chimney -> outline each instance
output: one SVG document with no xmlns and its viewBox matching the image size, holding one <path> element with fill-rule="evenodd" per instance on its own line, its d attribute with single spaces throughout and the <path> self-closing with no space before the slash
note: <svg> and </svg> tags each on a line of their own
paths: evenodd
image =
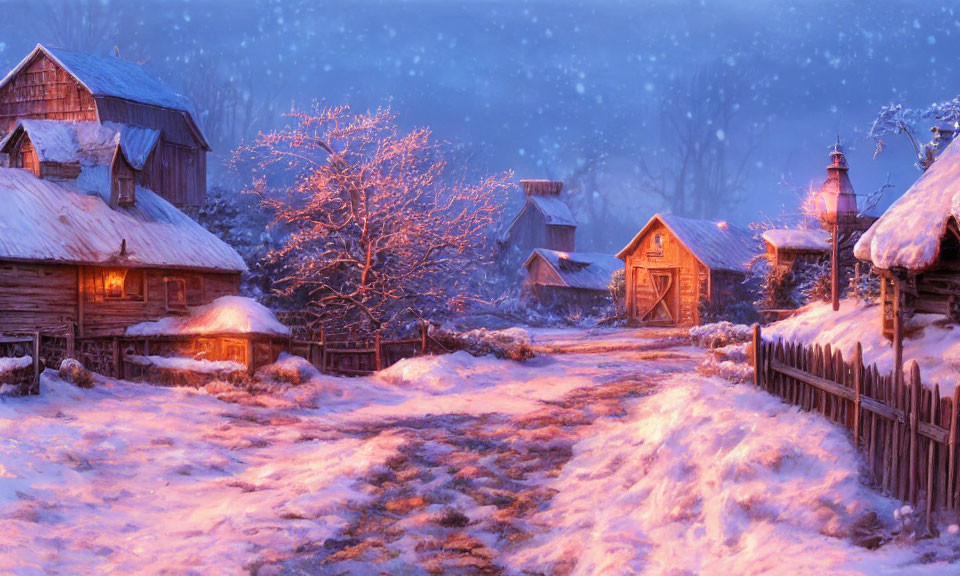
<svg viewBox="0 0 960 576">
<path fill-rule="evenodd" d="M 559 196 L 563 188 L 563 182 L 559 181 L 543 180 L 521 180 L 520 182 L 523 188 L 525 196 Z"/>
</svg>

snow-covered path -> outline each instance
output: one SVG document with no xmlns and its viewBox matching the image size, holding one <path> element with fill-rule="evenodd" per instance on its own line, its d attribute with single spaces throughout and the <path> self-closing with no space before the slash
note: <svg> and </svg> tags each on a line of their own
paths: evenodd
<svg viewBox="0 0 960 576">
<path fill-rule="evenodd" d="M 754 390 L 695 373 L 703 353 L 662 332 L 541 332 L 535 333 L 537 348 L 552 352 L 521 364 L 460 354 L 410 360 L 365 380 L 316 377 L 306 384 L 251 394 L 216 385 L 198 391 L 113 382 L 82 391 L 47 377 L 42 397 L 0 401 L 0 573 L 275 574 L 829 574 L 893 573 L 908 564 L 911 573 L 950 574 L 953 567 L 916 564 L 920 554 L 934 560 L 951 556 L 953 540 L 904 547 L 894 542 L 873 553 L 849 543 L 850 527 L 870 508 L 888 522 L 895 504 L 858 484 L 854 452 L 843 432 Z"/>
</svg>

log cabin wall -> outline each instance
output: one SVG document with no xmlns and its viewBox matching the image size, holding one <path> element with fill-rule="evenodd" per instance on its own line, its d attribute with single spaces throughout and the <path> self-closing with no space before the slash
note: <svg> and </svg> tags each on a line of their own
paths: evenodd
<svg viewBox="0 0 960 576">
<path fill-rule="evenodd" d="M 633 324 L 641 323 L 644 314 L 655 306 L 658 292 L 662 292 L 663 280 L 656 280 L 653 276 L 669 277 L 669 287 L 663 301 L 669 311 L 670 320 L 658 323 L 687 326 L 699 323 L 699 310 L 702 294 L 706 294 L 710 272 L 660 221 L 653 223 L 641 239 L 632 253 L 628 254 L 625 262 L 626 270 L 626 299 L 628 320 Z M 661 282 L 660 288 L 654 285 L 655 281 Z"/>
<path fill-rule="evenodd" d="M 942 314 L 954 321 L 960 321 L 960 242 L 955 222 L 948 223 L 948 229 L 941 241 L 938 257 L 933 267 L 921 273 L 907 275 L 901 282 L 904 300 L 904 311 L 908 316 L 914 313 L 925 313 Z"/>
<path fill-rule="evenodd" d="M 19 118 L 49 119 L 64 121 L 94 121 L 98 120 L 96 104 L 91 94 L 67 72 L 43 54 L 38 54 L 14 79 L 0 90 L 0 135 L 11 131 Z"/>
<path fill-rule="evenodd" d="M 71 266 L 5 262 L 0 262 L 0 334 L 28 333 L 38 331 L 50 334 L 65 334 L 68 325 L 77 322 L 78 303 L 77 270 Z"/>
<path fill-rule="evenodd" d="M 97 267 L 82 267 L 81 272 L 83 300 L 82 329 L 83 336 L 112 335 L 121 334 L 127 326 L 138 323 L 184 312 L 186 306 L 197 306 L 208 303 L 222 296 L 236 294 L 239 289 L 239 274 L 205 273 L 155 269 L 128 269 L 128 274 L 143 274 L 143 294 L 129 297 L 112 298 L 108 293 L 109 275 L 112 269 Z"/>
<path fill-rule="evenodd" d="M 0 334 L 26 333 L 38 331 L 48 334 L 64 334 L 70 325 L 84 326 L 82 336 L 119 335 L 129 325 L 182 312 L 182 307 L 175 303 L 168 307 L 166 282 L 182 281 L 184 305 L 195 306 L 208 303 L 222 296 L 238 294 L 239 274 L 195 272 L 158 269 L 127 269 L 127 273 L 141 275 L 145 282 L 145 297 L 138 300 L 109 298 L 106 293 L 107 268 L 65 265 L 0 261 Z M 83 282 L 83 301 L 77 296 L 81 293 L 78 279 Z"/>
</svg>

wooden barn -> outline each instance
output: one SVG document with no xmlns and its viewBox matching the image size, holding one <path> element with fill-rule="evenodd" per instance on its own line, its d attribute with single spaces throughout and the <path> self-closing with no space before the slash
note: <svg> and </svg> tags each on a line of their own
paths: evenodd
<svg viewBox="0 0 960 576">
<path fill-rule="evenodd" d="M 699 323 L 702 310 L 718 312 L 742 298 L 740 286 L 746 275 L 749 262 L 759 252 L 751 233 L 724 222 L 691 219 L 669 215 L 656 214 L 617 256 L 625 264 L 626 282 L 626 310 L 629 323 L 640 325 L 690 326 Z"/>
<path fill-rule="evenodd" d="M 943 314 L 951 323 L 960 322 L 960 204 L 960 147 L 955 139 L 925 172 L 860 238 L 854 250 L 856 257 L 870 264 L 881 279 L 881 298 L 883 314 L 883 333 L 894 341 L 898 354 L 902 348 L 905 321 L 917 313 Z"/>
<path fill-rule="evenodd" d="M 247 370 L 272 361 L 288 345 L 289 331 L 256 302 L 236 296 L 246 264 L 238 253 L 175 206 L 198 204 L 204 200 L 206 145 L 187 100 L 171 92 L 133 64 L 112 58 L 96 58 L 38 46 L 0 85 L 0 189 L 4 204 L 0 214 L 0 336 L 16 339 L 28 334 L 48 364 L 57 365 L 64 356 L 74 356 L 94 371 L 125 377 L 124 363 L 144 369 L 158 366 L 210 366 L 209 361 Z M 184 356 L 161 361 L 156 354 Z"/>
<path fill-rule="evenodd" d="M 610 302 L 610 285 L 614 272 L 623 266 L 619 259 L 612 255 L 600 253 L 572 253 L 536 248 L 524 264 L 527 273 L 523 285 L 543 306 L 588 312 L 595 311 Z"/>
<path fill-rule="evenodd" d="M 537 247 L 566 252 L 573 252 L 575 248 L 575 240 L 576 222 L 568 206 L 560 197 L 563 186 L 563 182 L 544 180 L 521 180 L 525 198 L 525 204 L 498 241 L 501 246 L 509 249 L 516 248 L 522 254 L 528 254 Z"/>
<path fill-rule="evenodd" d="M 98 57 L 39 45 L 0 82 L 0 136 L 11 133 L 23 119 L 52 120 L 63 122 L 94 122 L 132 126 L 155 133 L 156 141 L 138 169 L 132 171 L 135 184 L 152 190 L 178 207 L 198 207 L 204 202 L 206 191 L 206 153 L 210 148 L 198 122 L 198 118 L 189 100 L 166 87 L 136 64 L 114 57 Z M 36 170 L 36 144 L 27 138 L 17 142 L 16 151 L 21 155 L 13 159 L 15 166 Z"/>
<path fill-rule="evenodd" d="M 820 228 L 816 229 L 769 229 L 763 232 L 762 236 L 768 258 L 773 265 L 783 270 L 791 270 L 796 266 L 802 266 L 808 263 L 819 263 L 828 260 L 831 248 L 831 234 Z"/>
</svg>

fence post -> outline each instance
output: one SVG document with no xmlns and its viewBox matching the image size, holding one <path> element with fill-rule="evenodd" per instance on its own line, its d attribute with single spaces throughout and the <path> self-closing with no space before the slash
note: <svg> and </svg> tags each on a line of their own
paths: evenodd
<svg viewBox="0 0 960 576">
<path fill-rule="evenodd" d="M 919 395 L 919 366 L 914 362 L 911 372 L 910 385 L 910 415 L 908 424 L 910 429 L 909 434 L 910 443 L 909 452 L 909 487 L 908 496 L 911 504 L 916 504 L 917 490 L 917 470 L 919 443 L 918 433 L 920 396 Z"/>
<path fill-rule="evenodd" d="M 119 341 L 115 336 L 112 340 L 113 365 L 114 377 L 118 379 L 122 379 L 121 368 L 121 363 L 119 347 Z"/>
<path fill-rule="evenodd" d="M 67 323 L 66 340 L 66 357 L 71 358 L 76 358 L 75 335 L 76 327 L 74 323 Z"/>
<path fill-rule="evenodd" d="M 375 336 L 375 357 L 376 371 L 380 371 L 383 367 L 382 356 L 382 351 L 381 344 L 382 346 L 381 333 L 377 332 Z"/>
<path fill-rule="evenodd" d="M 761 368 L 762 364 L 761 359 L 761 329 L 759 323 L 753 324 L 753 339 L 752 343 L 753 349 L 753 357 L 754 369 L 753 382 L 755 387 L 761 387 Z"/>
<path fill-rule="evenodd" d="M 39 380 L 40 372 L 39 368 L 40 358 L 40 331 L 34 333 L 33 352 L 33 366 L 34 370 L 33 383 L 31 393 L 35 394 L 39 394 Z"/>
<path fill-rule="evenodd" d="M 853 375 L 854 401 L 852 413 L 853 421 L 853 432 L 855 448 L 859 449 L 861 446 L 860 438 L 861 416 L 861 399 L 863 371 L 863 356 L 861 343 L 857 341 L 855 349 L 854 356 L 852 360 Z"/>
<path fill-rule="evenodd" d="M 322 373 L 326 372 L 326 343 L 325 334 L 323 329 L 321 326 L 319 335 L 320 335 L 319 349 L 320 357 L 320 370 Z"/>
<path fill-rule="evenodd" d="M 428 332 L 427 325 L 426 321 L 422 320 L 420 321 L 421 331 L 421 348 L 420 355 L 426 355 L 428 352 L 427 348 L 428 344 Z"/>
<path fill-rule="evenodd" d="M 955 498 L 956 492 L 955 488 L 956 476 L 956 447 L 958 431 L 958 405 L 960 405 L 960 386 L 956 386 L 954 390 L 952 400 L 949 431 L 950 429 L 950 434 L 948 444 L 948 465 L 947 488 L 947 502 L 948 508 L 957 508 L 960 512 L 960 506 L 958 506 Z"/>
</svg>

